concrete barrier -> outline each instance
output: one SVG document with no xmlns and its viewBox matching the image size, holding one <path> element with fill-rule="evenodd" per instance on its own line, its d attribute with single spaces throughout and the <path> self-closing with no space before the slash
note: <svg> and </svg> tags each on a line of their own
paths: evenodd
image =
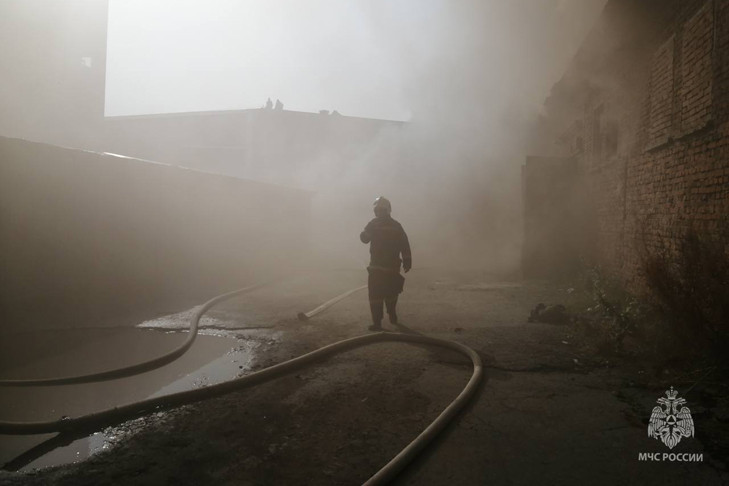
<svg viewBox="0 0 729 486">
<path fill-rule="evenodd" d="M 174 310 L 186 299 L 197 301 L 222 290 L 243 286 L 299 259 L 308 246 L 310 192 L 129 158 L 0 137 L 0 331 L 28 328 L 105 325 Z"/>
</svg>

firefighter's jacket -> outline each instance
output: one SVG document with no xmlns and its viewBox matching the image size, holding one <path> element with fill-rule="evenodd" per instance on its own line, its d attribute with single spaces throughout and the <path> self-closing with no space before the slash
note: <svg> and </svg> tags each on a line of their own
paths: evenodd
<svg viewBox="0 0 729 486">
<path fill-rule="evenodd" d="M 409 270 L 412 266 L 411 252 L 408 238 L 401 224 L 389 216 L 374 217 L 366 226 L 360 236 L 362 243 L 371 243 L 370 248 L 371 259 L 369 269 L 374 270 L 389 270 L 399 273 L 401 262 L 405 270 Z"/>
</svg>

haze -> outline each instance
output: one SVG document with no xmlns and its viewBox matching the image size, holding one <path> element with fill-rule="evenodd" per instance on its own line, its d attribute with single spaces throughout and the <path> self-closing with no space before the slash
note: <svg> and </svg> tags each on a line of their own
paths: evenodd
<svg viewBox="0 0 729 486">
<path fill-rule="evenodd" d="M 181 275 L 196 275 L 200 287 L 189 285 L 189 293 L 236 284 L 256 266 L 288 267 L 269 254 L 287 254 L 290 260 L 307 251 L 315 266 L 365 269 L 370 255 L 356 238 L 372 215 L 372 199 L 383 194 L 393 202 L 393 216 L 405 226 L 413 247 L 414 269 L 429 267 L 466 268 L 503 274 L 518 271 L 523 231 L 520 170 L 527 152 L 529 126 L 538 116 L 550 87 L 559 79 L 603 7 L 605 0 L 538 0 L 448 1 L 444 0 L 180 1 L 110 0 L 108 8 L 102 3 L 22 1 L 0 1 L 0 134 L 4 136 L 97 152 L 96 156 L 76 152 L 47 154 L 45 148 L 9 141 L 8 167 L 25 171 L 22 181 L 6 177 L 7 219 L 7 244 L 17 245 L 13 269 L 22 277 L 8 278 L 7 289 L 26 294 L 8 299 L 72 301 L 53 294 L 79 268 L 80 288 L 100 289 L 99 307 L 123 285 L 146 296 L 137 276 L 150 271 L 149 286 L 176 296 Z M 158 170 L 149 163 L 99 155 L 104 152 L 195 169 L 217 176 Z M 207 116 L 125 118 L 119 115 L 169 114 L 178 112 L 215 112 Z M 14 288 L 14 280 L 45 276 L 28 291 Z M 259 110 L 269 98 L 285 103 L 282 112 Z M 344 117 L 318 115 L 320 110 L 336 111 Z M 366 118 L 406 121 L 402 123 L 372 122 Z M 48 277 L 50 265 L 66 265 Z M 287 244 L 287 250 L 274 248 L 273 240 Z M 204 265 L 210 277 L 197 277 Z M 241 251 L 245 242 L 258 251 Z"/>
<path fill-rule="evenodd" d="M 493 116 L 506 106 L 525 114 L 538 110 L 550 86 L 557 80 L 606 0 L 506 0 L 450 2 L 445 0 L 354 0 L 268 1 L 242 0 L 179 1 L 111 0 L 109 8 L 106 115 L 116 115 L 253 108 L 261 107 L 268 97 L 281 99 L 287 109 L 302 111 L 336 110 L 345 115 L 407 121 L 441 113 L 451 107 L 464 110 L 463 116 L 485 111 Z"/>
</svg>

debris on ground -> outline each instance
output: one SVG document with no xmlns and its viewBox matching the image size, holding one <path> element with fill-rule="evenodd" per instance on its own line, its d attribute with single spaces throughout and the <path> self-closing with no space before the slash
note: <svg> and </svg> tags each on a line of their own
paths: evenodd
<svg viewBox="0 0 729 486">
<path fill-rule="evenodd" d="M 539 303 L 531 312 L 527 322 L 538 322 L 552 324 L 558 324 L 560 325 L 569 323 L 570 319 L 569 315 L 566 310 L 565 306 L 561 304 L 551 305 L 548 306 L 543 303 Z"/>
</svg>

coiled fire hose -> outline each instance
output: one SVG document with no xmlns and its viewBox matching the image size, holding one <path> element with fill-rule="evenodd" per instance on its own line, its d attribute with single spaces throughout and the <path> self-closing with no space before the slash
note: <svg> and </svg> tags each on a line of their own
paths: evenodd
<svg viewBox="0 0 729 486">
<path fill-rule="evenodd" d="M 391 341 L 439 346 L 457 351 L 472 359 L 473 373 L 467 384 L 458 396 L 440 413 L 438 417 L 397 455 L 363 484 L 370 486 L 385 484 L 391 480 L 421 451 L 437 436 L 467 403 L 476 391 L 483 374 L 482 362 L 476 351 L 460 343 L 421 335 L 385 332 L 380 332 L 342 340 L 303 355 L 242 377 L 226 382 L 201 388 L 149 399 L 77 417 L 45 422 L 0 422 L 0 434 L 25 435 L 58 432 L 62 434 L 84 432 L 89 433 L 145 415 L 217 397 L 266 382 L 309 364 L 348 350 L 372 344 Z M 261 286 L 257 285 L 221 295 L 205 303 L 192 319 L 190 332 L 197 331 L 197 325 L 203 313 L 217 303 Z M 339 296 L 316 308 L 317 314 L 340 300 Z M 119 369 L 121 370 L 138 369 L 140 365 Z M 168 356 L 168 355 L 141 364 L 146 365 Z M 105 373 L 110 376 L 120 370 L 113 370 Z M 64 379 L 78 380 L 79 376 Z M 188 337 L 189 344 L 185 350 L 193 343 Z M 34 380 L 46 382 L 51 380 Z M 309 316 L 314 316 L 313 310 Z M 8 385 L 7 379 L 3 384 Z"/>
</svg>

